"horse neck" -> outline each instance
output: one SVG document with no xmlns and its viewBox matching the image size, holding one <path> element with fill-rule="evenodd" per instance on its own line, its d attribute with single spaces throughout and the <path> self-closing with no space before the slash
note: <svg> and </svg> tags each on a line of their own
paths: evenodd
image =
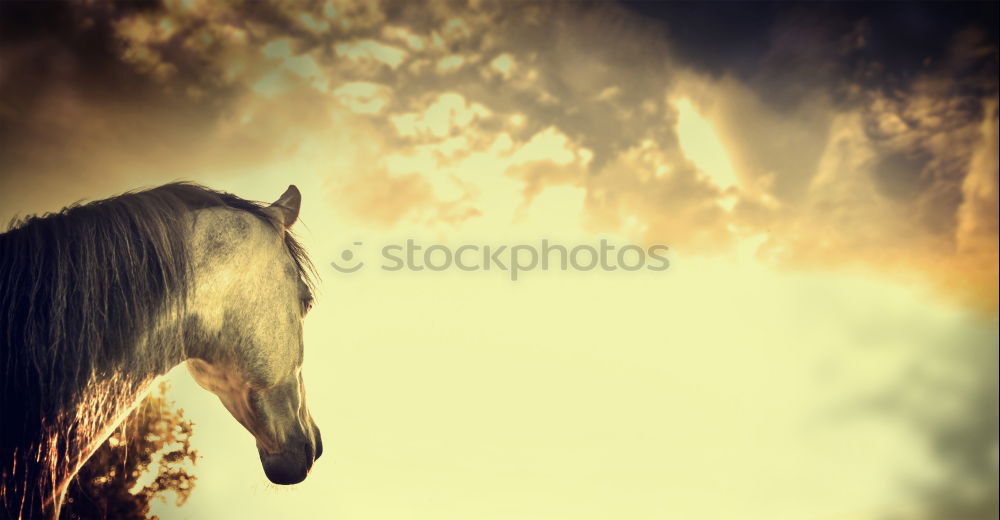
<svg viewBox="0 0 1000 520">
<path fill-rule="evenodd" d="M 61 479 L 63 489 L 58 492 L 60 503 L 66 487 L 82 466 L 141 401 L 156 381 L 167 373 L 170 369 L 184 361 L 181 333 L 182 319 L 176 316 L 164 316 L 128 351 L 119 368 L 121 371 L 106 377 L 96 374 L 81 392 L 82 400 L 75 407 L 75 417 L 69 431 L 78 432 L 75 439 L 71 438 L 70 443 L 75 446 L 75 453 L 66 458 L 72 462 Z"/>
</svg>

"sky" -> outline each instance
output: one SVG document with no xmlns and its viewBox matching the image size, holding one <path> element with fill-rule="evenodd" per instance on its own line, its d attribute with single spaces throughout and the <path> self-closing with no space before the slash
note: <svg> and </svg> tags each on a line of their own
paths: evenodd
<svg viewBox="0 0 1000 520">
<path fill-rule="evenodd" d="M 198 483 L 187 505 L 158 504 L 160 518 L 268 518 L 278 516 L 357 518 L 645 518 L 768 519 L 981 518 L 997 505 L 998 52 L 997 3 L 841 3 L 387 2 L 219 3 L 190 0 L 109 5 L 97 2 L 0 3 L 0 220 L 184 179 L 256 200 L 273 201 L 292 183 L 304 193 L 298 233 L 321 272 L 318 303 L 306 321 L 305 387 L 327 451 L 305 483 L 288 489 L 267 484 L 249 434 L 180 368 L 170 373 L 171 396 L 195 421 Z M 379 247 L 409 239 L 425 244 L 628 244 L 669 246 L 670 268 L 663 272 L 528 271 L 516 281 L 498 271 L 387 272 L 378 268 Z M 347 249 L 366 265 L 351 275 L 330 267 Z"/>
</svg>

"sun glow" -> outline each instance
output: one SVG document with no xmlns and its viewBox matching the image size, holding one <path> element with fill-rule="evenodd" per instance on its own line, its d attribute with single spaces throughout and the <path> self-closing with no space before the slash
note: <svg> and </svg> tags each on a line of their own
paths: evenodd
<svg viewBox="0 0 1000 520">
<path fill-rule="evenodd" d="M 711 122 L 699 113 L 692 101 L 687 98 L 683 98 L 672 102 L 678 113 L 677 128 L 679 143 L 686 157 L 696 165 L 702 174 L 706 176 L 710 182 L 722 190 L 727 190 L 732 187 L 738 187 L 738 177 L 729 158 L 729 154 L 716 134 Z"/>
</svg>

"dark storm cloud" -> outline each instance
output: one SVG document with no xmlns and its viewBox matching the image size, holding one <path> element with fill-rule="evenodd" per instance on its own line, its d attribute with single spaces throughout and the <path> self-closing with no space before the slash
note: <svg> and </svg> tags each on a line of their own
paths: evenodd
<svg viewBox="0 0 1000 520">
<path fill-rule="evenodd" d="M 5 196 L 5 210 L 17 214 L 37 208 L 45 197 L 66 202 L 86 198 L 95 198 L 126 186 L 148 185 L 197 176 L 204 169 L 254 164 L 281 150 L 270 144 L 270 132 L 228 132 L 233 109 L 251 88 L 241 77 L 231 78 L 224 73 L 228 58 L 241 52 L 256 55 L 273 34 L 303 34 L 284 11 L 263 2 L 250 2 L 245 8 L 245 16 L 232 19 L 233 24 L 214 23 L 211 15 L 227 15 L 220 3 L 218 12 L 181 14 L 174 19 L 163 2 L 0 2 L 0 190 Z M 280 125 L 293 118 L 302 126 L 315 114 L 296 110 L 283 110 Z M 245 40 L 234 43 L 226 31 L 242 27 Z M 142 24 L 163 17 L 163 25 Z"/>
<path fill-rule="evenodd" d="M 881 88 L 903 85 L 912 80 L 929 65 L 948 58 L 950 43 L 963 31 L 978 31 L 985 42 L 997 42 L 998 3 L 994 2 L 627 2 L 622 5 L 639 15 L 658 22 L 675 55 L 684 63 L 716 75 L 731 74 L 758 88 L 762 95 L 780 105 L 789 105 L 790 95 L 808 85 L 839 89 L 846 87 L 845 81 Z M 996 54 L 978 63 L 971 63 L 953 72 L 960 75 L 981 77 L 996 73 Z"/>
<path fill-rule="evenodd" d="M 177 156 L 196 154 L 199 133 L 214 122 L 226 99 L 222 94 L 193 99 L 182 89 L 171 89 L 133 63 L 122 59 L 124 43 L 117 33 L 115 24 L 126 17 L 159 11 L 159 4 L 147 2 L 99 3 L 36 2 L 0 2 L 0 188 L 14 199 L 9 210 L 22 212 L 33 207 L 33 198 L 43 193 L 57 194 L 63 201 L 104 195 L 132 172 L 149 169 L 151 165 L 172 163 Z M 163 171 L 160 178 L 149 181 L 166 181 L 182 176 L 176 171 Z"/>
<path fill-rule="evenodd" d="M 807 256 L 829 256 L 848 249 L 859 255 L 886 247 L 909 249 L 920 239 L 928 255 L 976 252 L 992 259 L 974 268 L 979 273 L 995 272 L 996 237 L 968 232 L 996 228 L 994 205 L 997 172 L 994 141 L 998 79 L 997 3 L 863 2 L 806 3 L 624 2 L 626 9 L 656 23 L 677 62 L 712 78 L 708 83 L 727 86 L 714 92 L 707 102 L 721 106 L 714 122 L 745 181 L 764 182 L 786 209 L 773 214 L 769 228 L 804 225 L 811 230 L 805 240 L 794 239 L 792 250 Z M 855 157 L 824 173 L 822 160 L 836 143 L 842 157 Z M 860 117 L 861 135 L 842 118 L 850 113 Z M 743 215 L 753 202 L 742 200 L 737 207 Z M 818 228 L 832 231 L 822 240 L 815 239 Z M 837 245 L 826 251 L 813 246 L 824 242 Z M 786 230 L 790 238 L 801 232 Z M 761 223 L 757 210 L 753 222 Z"/>
</svg>

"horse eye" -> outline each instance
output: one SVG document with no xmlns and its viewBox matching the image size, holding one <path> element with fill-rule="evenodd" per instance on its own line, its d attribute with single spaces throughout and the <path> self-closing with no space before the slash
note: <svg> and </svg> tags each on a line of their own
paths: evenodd
<svg viewBox="0 0 1000 520">
<path fill-rule="evenodd" d="M 302 299 L 302 304 L 304 311 L 305 312 L 309 312 L 313 306 L 314 300 L 311 296 L 306 298 Z"/>
</svg>

